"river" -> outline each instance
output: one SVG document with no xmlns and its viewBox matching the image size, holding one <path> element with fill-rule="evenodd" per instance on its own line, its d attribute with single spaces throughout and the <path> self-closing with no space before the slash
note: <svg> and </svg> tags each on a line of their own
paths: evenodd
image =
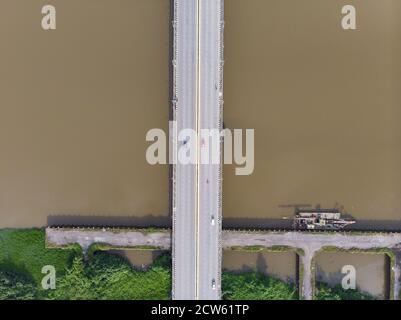
<svg viewBox="0 0 401 320">
<path fill-rule="evenodd" d="M 145 141 L 146 132 L 152 128 L 168 129 L 169 109 L 169 30 L 169 2 L 165 0 L 86 0 L 50 1 L 56 8 L 56 30 L 43 31 L 41 27 L 43 0 L 1 0 L 0 5 L 0 153 L 0 227 L 37 227 L 49 224 L 141 224 L 145 225 L 169 224 L 169 182 L 167 166 L 150 166 L 145 160 L 145 152 L 149 143 Z"/>
<path fill-rule="evenodd" d="M 401 2 L 397 0 L 354 0 L 350 1 L 322 0 L 229 0 L 225 6 L 225 28 L 224 121 L 227 128 L 255 128 L 255 170 L 251 176 L 235 176 L 233 164 L 224 167 L 223 198 L 224 221 L 246 219 L 279 219 L 293 215 L 296 208 L 336 209 L 362 220 L 401 220 L 401 84 Z M 341 7 L 350 3 L 356 7 L 357 30 L 343 30 L 341 26 Z"/>
</svg>

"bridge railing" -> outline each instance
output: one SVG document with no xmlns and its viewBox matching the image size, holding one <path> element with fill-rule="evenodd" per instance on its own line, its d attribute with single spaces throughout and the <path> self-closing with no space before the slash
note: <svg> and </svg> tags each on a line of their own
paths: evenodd
<svg viewBox="0 0 401 320">
<path fill-rule="evenodd" d="M 178 99 L 179 99 L 178 94 L 177 81 L 178 83 L 178 72 L 177 68 L 178 62 L 178 30 L 179 26 L 178 15 L 178 10 L 179 0 L 174 0 L 173 5 L 173 19 L 172 23 L 173 33 L 173 51 L 172 64 L 173 64 L 172 71 L 173 69 L 172 84 L 173 96 L 172 107 L 173 121 L 176 121 L 177 117 Z M 172 193 L 171 192 L 172 200 L 172 241 L 172 290 L 172 298 L 174 299 L 176 272 L 175 250 L 174 235 L 174 231 L 176 228 L 176 185 L 176 164 L 173 164 L 172 173 L 172 179 L 171 183 Z M 177 139 L 177 133 L 173 132 L 171 137 L 170 135 L 170 139 Z M 176 153 L 176 141 L 173 141 L 173 152 Z M 177 130 L 174 127 L 173 130 Z"/>
<path fill-rule="evenodd" d="M 224 74 L 223 70 L 224 66 L 224 0 L 220 0 L 219 13 L 218 11 L 219 23 L 219 35 L 218 39 L 219 43 L 218 49 L 219 63 L 218 69 L 219 81 L 218 90 L 219 88 L 219 123 L 218 123 L 220 132 L 223 128 L 223 116 L 224 112 L 223 105 L 224 107 L 223 92 L 223 82 Z M 220 145 L 220 163 L 218 177 L 218 188 L 219 192 L 218 197 L 218 226 L 219 230 L 218 237 L 218 269 L 217 282 L 219 286 L 219 298 L 221 298 L 221 281 L 222 259 L 222 216 L 222 194 L 223 190 L 222 186 L 223 168 L 223 140 L 221 140 Z"/>
</svg>

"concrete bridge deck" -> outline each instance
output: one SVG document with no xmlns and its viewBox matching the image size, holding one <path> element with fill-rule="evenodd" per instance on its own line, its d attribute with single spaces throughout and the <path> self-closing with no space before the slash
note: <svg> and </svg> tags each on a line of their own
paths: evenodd
<svg viewBox="0 0 401 320">
<path fill-rule="evenodd" d="M 220 299 L 221 250 L 220 243 L 221 221 L 221 163 L 201 164 L 202 143 L 200 137 L 201 129 L 222 129 L 222 54 L 223 0 L 174 0 L 173 40 L 173 117 L 176 122 L 176 127 L 173 133 L 174 157 L 177 161 L 173 169 L 172 198 L 173 227 L 172 244 L 173 299 Z M 189 129 L 197 133 L 195 144 L 196 148 L 196 163 L 182 163 L 179 156 L 181 148 L 186 147 L 185 142 L 193 147 L 193 141 L 183 140 L 179 135 Z"/>
</svg>

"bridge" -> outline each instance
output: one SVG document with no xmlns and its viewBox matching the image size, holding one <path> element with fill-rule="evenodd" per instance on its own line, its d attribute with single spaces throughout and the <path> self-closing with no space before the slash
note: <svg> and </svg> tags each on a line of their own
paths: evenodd
<svg viewBox="0 0 401 320">
<path fill-rule="evenodd" d="M 180 139 L 180 133 L 187 129 L 196 131 L 196 145 L 195 163 L 182 163 L 178 160 L 173 168 L 172 197 L 173 230 L 172 239 L 173 276 L 172 295 L 173 299 L 220 299 L 221 249 L 220 243 L 221 229 L 221 155 L 219 163 L 200 164 L 204 145 L 200 138 L 201 129 L 222 129 L 222 100 L 223 14 L 223 0 L 174 0 L 173 37 L 173 116 L 176 126 L 172 135 L 174 150 L 174 158 L 179 160 L 179 149 L 186 146 L 187 140 Z"/>
</svg>

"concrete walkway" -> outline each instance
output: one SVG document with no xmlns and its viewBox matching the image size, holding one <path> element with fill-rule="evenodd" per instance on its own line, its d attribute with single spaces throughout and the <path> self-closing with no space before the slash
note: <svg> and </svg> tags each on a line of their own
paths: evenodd
<svg viewBox="0 0 401 320">
<path fill-rule="evenodd" d="M 171 249 L 171 236 L 169 231 L 152 232 L 140 231 L 121 230 L 113 231 L 109 229 L 88 229 L 84 228 L 80 229 L 54 228 L 46 228 L 46 243 L 51 246 L 67 246 L 73 244 L 79 244 L 85 252 L 92 243 L 101 243 L 110 245 L 110 246 L 123 248 L 127 247 L 131 248 L 140 247 L 152 247 L 167 250 Z"/>
<path fill-rule="evenodd" d="M 400 295 L 401 285 L 400 287 L 401 281 L 401 250 L 397 248 L 396 253 L 396 257 L 394 271 L 393 269 L 395 281 L 394 286 L 394 300 L 400 300 Z"/>
</svg>

